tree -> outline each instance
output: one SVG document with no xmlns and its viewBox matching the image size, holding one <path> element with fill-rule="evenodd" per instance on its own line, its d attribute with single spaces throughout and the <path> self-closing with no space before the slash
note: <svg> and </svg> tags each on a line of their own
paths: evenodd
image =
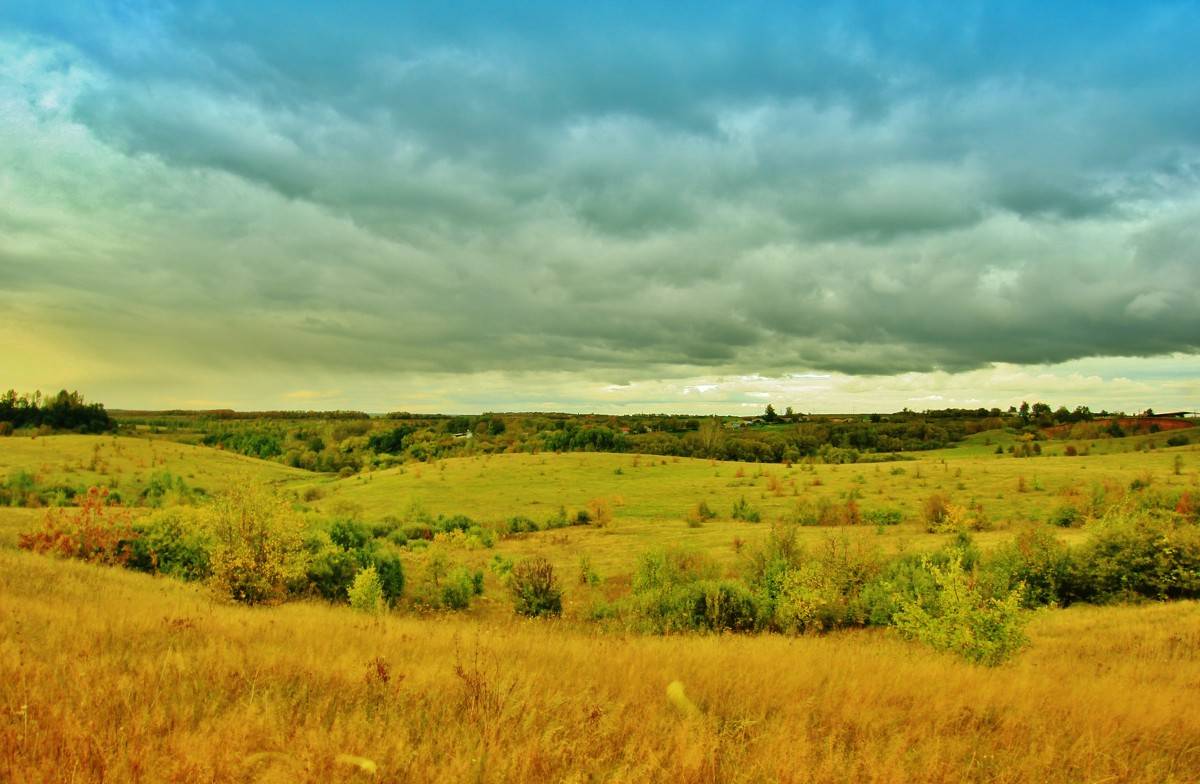
<svg viewBox="0 0 1200 784">
<path fill-rule="evenodd" d="M 283 498 L 268 488 L 243 480 L 218 497 L 212 507 L 210 520 L 214 541 L 212 560 L 213 581 L 219 590 L 236 601 L 252 604 L 280 602 L 287 593 L 288 585 L 304 576 L 307 564 L 307 555 L 303 541 L 304 521 Z"/>
<path fill-rule="evenodd" d="M 765 421 L 772 423 L 777 422 L 779 418 L 772 404 L 767 404 L 764 416 Z"/>
<path fill-rule="evenodd" d="M 717 417 L 708 417 L 699 424 L 698 437 L 705 457 L 715 457 L 724 440 L 724 433 L 720 422 Z"/>
</svg>

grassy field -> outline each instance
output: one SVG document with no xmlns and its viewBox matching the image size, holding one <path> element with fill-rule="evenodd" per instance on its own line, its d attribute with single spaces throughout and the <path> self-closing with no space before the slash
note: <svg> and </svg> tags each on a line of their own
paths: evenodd
<svg viewBox="0 0 1200 784">
<path fill-rule="evenodd" d="M 86 488 L 92 485 L 105 485 L 131 497 L 144 488 L 152 475 L 167 472 L 184 479 L 189 487 L 215 492 L 227 487 L 235 476 L 244 475 L 265 483 L 278 483 L 310 476 L 308 472 L 219 450 L 156 439 L 79 435 L 55 435 L 34 437 L 9 437 L 0 441 L 0 479 L 20 470 L 33 474 L 40 485 L 63 485 Z"/>
<path fill-rule="evenodd" d="M 469 613 L 370 617 L 310 600 L 257 610 L 229 605 L 201 586 L 16 551 L 17 534 L 37 526 L 45 510 L 0 507 L 0 781 L 433 781 L 1192 782 L 1200 776 L 1200 605 L 1191 602 L 1039 611 L 1030 628 L 1030 648 L 1002 668 L 983 669 L 903 640 L 891 630 L 857 630 L 817 636 L 639 636 L 605 630 L 581 620 L 596 594 L 626 587 L 639 553 L 669 544 L 705 551 L 734 573 L 742 548 L 764 536 L 772 520 L 818 498 L 903 511 L 901 525 L 799 529 L 813 548 L 832 535 L 887 553 L 936 548 L 950 535 L 925 533 L 919 509 L 931 493 L 983 506 L 995 529 L 974 534 L 984 550 L 1098 487 L 1123 493 L 1134 480 L 1171 491 L 1200 489 L 1198 447 L 1146 449 L 1160 435 L 1128 440 L 1128 449 L 1022 459 L 993 455 L 999 434 L 980 434 L 961 448 L 892 463 L 788 467 L 593 453 L 474 456 L 338 479 L 208 449 L 149 440 L 75 436 L 0 439 L 0 471 L 31 471 L 48 480 L 135 488 L 155 471 L 167 470 L 212 493 L 244 475 L 305 498 L 315 514 L 356 514 L 366 520 L 460 513 L 488 523 L 520 514 L 542 521 L 564 505 L 571 513 L 602 497 L 614 513 L 609 525 L 570 527 L 501 539 L 494 549 L 455 550 L 453 561 L 482 567 L 495 556 L 547 555 L 559 569 L 566 587 L 564 618 L 553 621 L 519 621 L 494 575 Z M 730 519 L 730 507 L 743 497 L 763 515 L 759 524 Z M 575 580 L 583 555 L 605 580 L 590 589 Z M 685 515 L 703 499 L 718 515 L 696 528 Z M 679 681 L 687 698 L 668 698 L 668 684 Z M 1054 530 L 1072 541 L 1087 535 L 1087 529 Z M 415 580 L 421 554 L 408 555 Z"/>
<path fill-rule="evenodd" d="M 942 494 L 955 504 L 979 504 L 994 529 L 975 535 L 982 548 L 1008 539 L 1025 524 L 1044 521 L 1056 507 L 1088 498 L 1095 487 L 1121 493 L 1136 479 L 1169 489 L 1200 489 L 1200 453 L 1197 446 L 1150 450 L 1139 449 L 1080 457 L 1011 458 L 983 452 L 985 436 L 969 442 L 963 451 L 913 455 L 914 459 L 887 463 L 783 466 L 597 453 L 519 454 L 458 458 L 338 479 L 317 477 L 291 486 L 317 496 L 312 505 L 329 513 L 352 513 L 371 520 L 390 515 L 405 519 L 417 508 L 429 514 L 464 514 L 482 522 L 498 522 L 517 514 L 542 522 L 564 505 L 569 512 L 586 508 L 594 498 L 608 501 L 614 520 L 608 527 L 567 528 L 500 542 L 497 551 L 510 556 L 537 552 L 570 572 L 584 554 L 604 576 L 630 572 L 635 555 L 655 546 L 676 545 L 704 550 L 726 564 L 736 561 L 735 539 L 751 546 L 765 535 L 771 521 L 793 514 L 798 506 L 825 499 L 837 505 L 852 497 L 864 512 L 885 508 L 900 510 L 906 521 L 899 526 L 815 527 L 801 529 L 803 538 L 814 545 L 834 533 L 891 552 L 938 547 L 948 537 L 926 533 L 920 510 L 931 494 Z M 762 524 L 731 520 L 731 507 L 743 498 L 761 514 Z M 718 515 L 699 527 L 688 527 L 686 516 L 702 500 Z M 1059 530 L 1067 541 L 1080 539 L 1081 530 Z M 1177 454 L 1182 462 L 1180 474 L 1173 472 Z"/>
<path fill-rule="evenodd" d="M 0 779 L 7 781 L 470 781 L 1189 782 L 1200 778 L 1200 608 L 1194 603 L 1045 612 L 1033 624 L 1031 649 L 1010 666 L 984 670 L 901 641 L 888 633 L 848 633 L 814 637 L 603 637 L 561 621 L 483 624 L 453 618 L 365 620 L 345 610 L 305 603 L 252 610 L 215 603 L 201 591 L 173 581 L 0 549 Z M 681 681 L 688 702 L 667 699 L 671 682 Z"/>
</svg>

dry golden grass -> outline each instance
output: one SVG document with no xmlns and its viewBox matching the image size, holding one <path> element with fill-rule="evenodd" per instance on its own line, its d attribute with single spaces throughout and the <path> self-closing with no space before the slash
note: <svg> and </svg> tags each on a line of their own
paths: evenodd
<svg viewBox="0 0 1200 784">
<path fill-rule="evenodd" d="M 0 779 L 7 782 L 180 781 L 478 781 L 1195 782 L 1200 774 L 1200 606 L 1194 603 L 1045 612 L 1031 627 L 1032 646 L 1010 666 L 983 670 L 906 643 L 885 632 L 854 632 L 815 638 L 751 637 L 646 638 L 605 635 L 567 623 L 399 617 L 370 620 L 346 610 L 306 603 L 252 610 L 218 604 L 200 590 L 174 581 L 0 549 Z M 678 680 L 695 710 L 666 690 Z"/>
</svg>

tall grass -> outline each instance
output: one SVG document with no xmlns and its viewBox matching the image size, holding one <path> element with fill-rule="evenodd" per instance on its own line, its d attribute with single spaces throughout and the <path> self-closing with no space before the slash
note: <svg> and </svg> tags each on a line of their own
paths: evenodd
<svg viewBox="0 0 1200 784">
<path fill-rule="evenodd" d="M 1200 605 L 1188 602 L 1138 607 L 1080 607 L 1040 615 L 1030 629 L 1031 648 L 1015 662 L 995 670 L 977 668 L 882 632 L 837 633 L 815 638 L 755 637 L 644 638 L 602 634 L 562 621 L 378 618 L 307 602 L 266 609 L 216 604 L 208 592 L 171 580 L 0 549 L 0 781 L 98 781 L 754 781 L 879 782 L 1040 781 L 1184 782 L 1200 780 L 1200 715 L 1193 709 L 1200 676 Z M 678 694 L 695 709 L 680 710 Z"/>
</svg>

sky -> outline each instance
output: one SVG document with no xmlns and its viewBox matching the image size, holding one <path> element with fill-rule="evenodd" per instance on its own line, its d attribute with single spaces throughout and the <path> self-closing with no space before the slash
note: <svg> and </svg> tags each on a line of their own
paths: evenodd
<svg viewBox="0 0 1200 784">
<path fill-rule="evenodd" d="M 1007 406 L 1026 400 L 1126 410 L 1200 409 L 1200 2 L 688 3 L 98 2 L 6 0 L 0 4 L 0 386 L 21 390 L 71 388 L 115 408 L 215 407 L 440 411 L 536 410 L 754 414 L 768 403 L 809 413 Z"/>
</svg>

